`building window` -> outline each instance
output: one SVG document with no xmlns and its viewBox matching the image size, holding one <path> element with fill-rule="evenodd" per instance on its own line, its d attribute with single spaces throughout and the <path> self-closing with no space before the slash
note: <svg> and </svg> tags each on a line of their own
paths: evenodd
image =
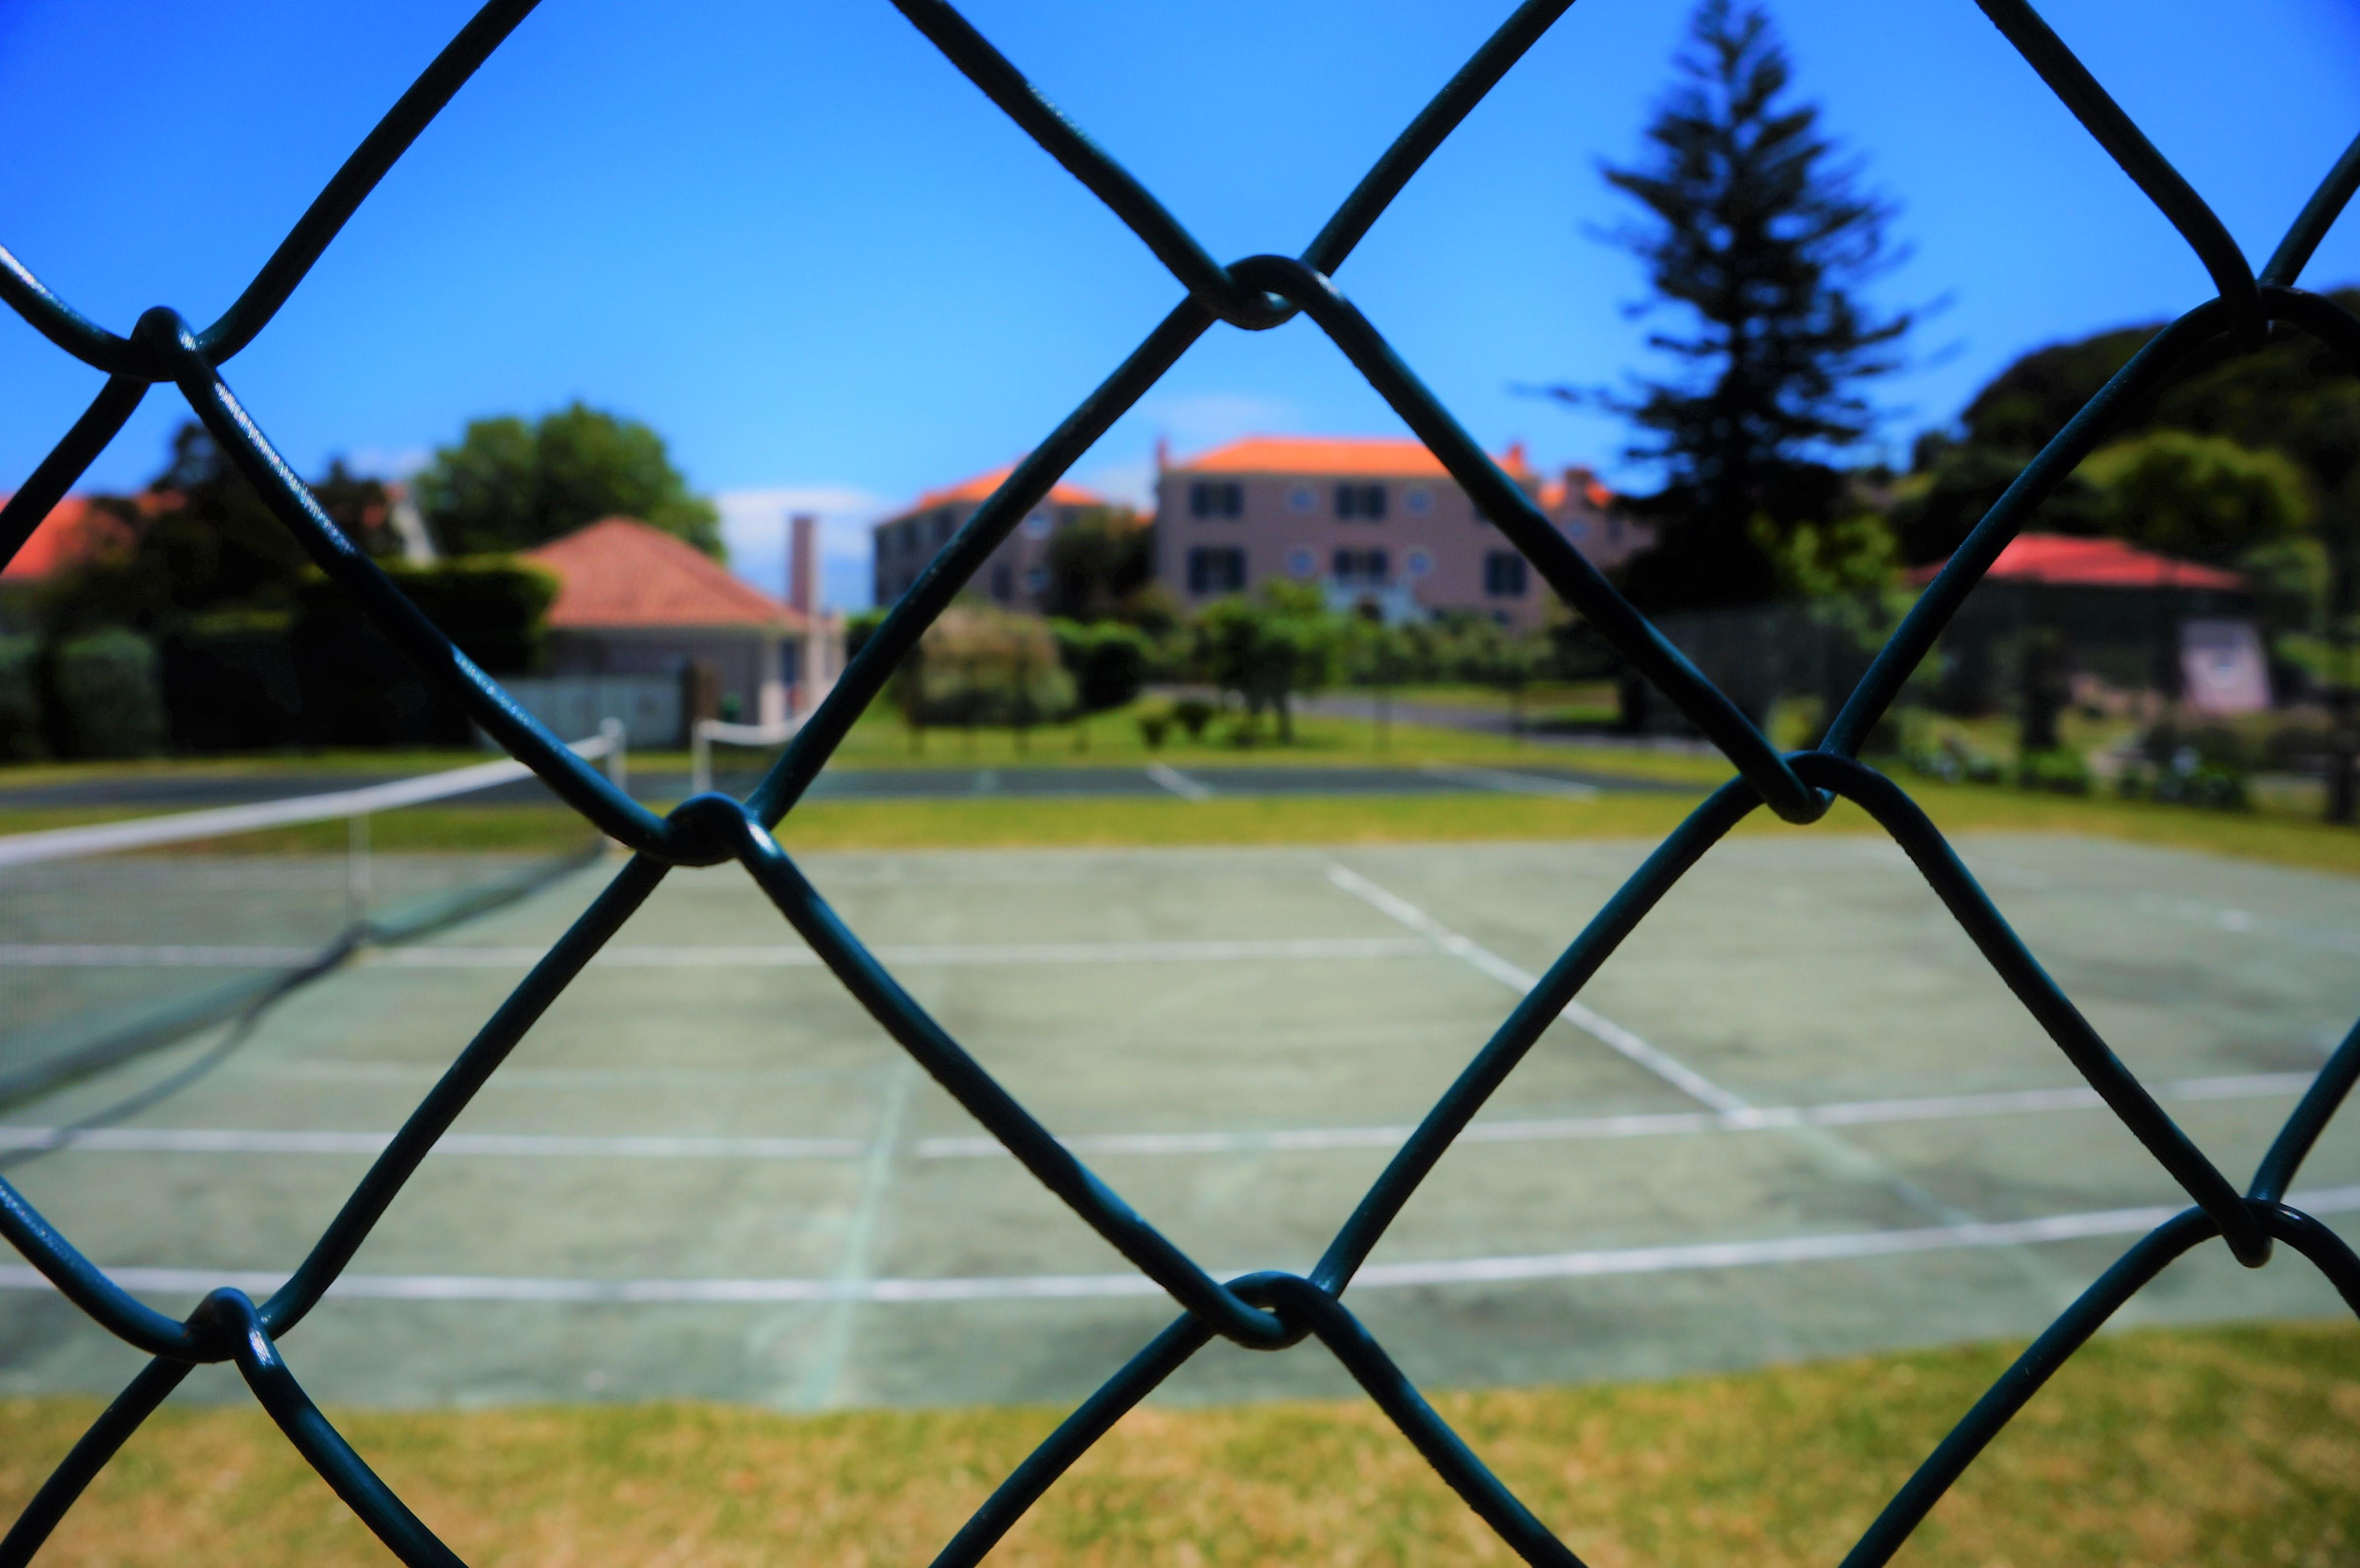
<svg viewBox="0 0 2360 1568">
<path fill-rule="evenodd" d="M 1052 531 L 1052 521 L 1045 512 L 1035 512 L 1028 517 L 1022 525 L 1022 530 L 1026 538 L 1037 540 L 1048 538 Z"/>
<path fill-rule="evenodd" d="M 1310 513 L 1316 506 L 1316 493 L 1310 485 L 1297 485 L 1288 489 L 1287 503 L 1290 511 L 1306 514 Z"/>
<path fill-rule="evenodd" d="M 1335 516 L 1342 519 L 1381 520 L 1386 514 L 1386 495 L 1384 486 L 1377 484 L 1339 484 L 1334 489 Z"/>
<path fill-rule="evenodd" d="M 1414 579 L 1423 579 L 1431 572 L 1433 562 L 1430 553 L 1423 550 L 1414 550 L 1406 556 L 1405 564 L 1409 576 Z"/>
<path fill-rule="evenodd" d="M 951 537 L 956 527 L 956 517 L 953 511 L 946 509 L 936 514 L 934 522 L 934 541 L 937 545 L 946 542 Z"/>
<path fill-rule="evenodd" d="M 1291 576 L 1306 580 L 1313 576 L 1317 568 L 1316 553 L 1311 549 L 1299 547 L 1291 550 L 1286 557 L 1286 570 Z"/>
<path fill-rule="evenodd" d="M 1421 486 L 1409 488 L 1405 495 L 1405 505 L 1408 512 L 1416 516 L 1425 516 L 1430 512 L 1432 500 L 1431 492 Z"/>
<path fill-rule="evenodd" d="M 1003 604 L 1010 602 L 1013 596 L 1012 567 L 1005 562 L 994 564 L 991 570 L 989 593 L 994 600 Z"/>
<path fill-rule="evenodd" d="M 1528 564 L 1522 555 L 1508 551 L 1493 551 L 1486 554 L 1484 563 L 1484 586 L 1486 594 L 1492 597 L 1523 597 L 1527 591 Z"/>
<path fill-rule="evenodd" d="M 1239 592 L 1245 588 L 1245 552 L 1237 547 L 1193 548 L 1187 556 L 1187 585 L 1192 596 Z"/>
<path fill-rule="evenodd" d="M 1190 515 L 1199 518 L 1237 518 L 1242 515 L 1242 485 L 1234 481 L 1197 481 L 1191 484 L 1189 493 Z"/>
<path fill-rule="evenodd" d="M 1043 566 L 1035 566 L 1029 569 L 1025 575 L 1025 582 L 1028 592 L 1037 595 L 1044 592 L 1049 585 L 1050 576 L 1048 570 Z"/>
<path fill-rule="evenodd" d="M 1388 580 L 1390 568 L 1388 552 L 1381 550 L 1338 549 L 1332 555 L 1333 576 L 1338 585 L 1347 587 L 1382 587 Z"/>
</svg>

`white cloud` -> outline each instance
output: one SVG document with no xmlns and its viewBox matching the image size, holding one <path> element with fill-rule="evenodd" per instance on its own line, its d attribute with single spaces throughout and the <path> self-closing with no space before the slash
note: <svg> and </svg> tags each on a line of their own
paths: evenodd
<svg viewBox="0 0 2360 1568">
<path fill-rule="evenodd" d="M 398 449 L 362 448 L 344 455 L 344 461 L 354 473 L 385 478 L 407 480 L 432 463 L 432 453 L 430 449 L 420 447 Z"/>
<path fill-rule="evenodd" d="M 822 564 L 822 604 L 838 611 L 867 607 L 870 597 L 871 523 L 891 505 L 889 498 L 852 485 L 823 485 L 720 493 L 713 498 L 721 514 L 721 529 L 736 575 L 779 597 L 786 593 L 788 525 L 790 517 L 808 512 L 818 519 Z"/>
</svg>

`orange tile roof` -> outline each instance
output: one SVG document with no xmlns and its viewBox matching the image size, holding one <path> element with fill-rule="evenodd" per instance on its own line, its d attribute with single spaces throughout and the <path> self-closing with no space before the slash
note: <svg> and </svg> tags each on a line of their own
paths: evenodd
<svg viewBox="0 0 2360 1568">
<path fill-rule="evenodd" d="M 683 541 L 636 519 L 617 517 L 601 520 L 525 553 L 524 558 L 552 570 L 562 583 L 548 617 L 550 626 L 562 629 L 740 626 L 800 630 L 804 620 L 790 607 L 734 576 L 727 568 Z"/>
<path fill-rule="evenodd" d="M 979 503 L 988 498 L 1013 473 L 1011 464 L 970 477 L 955 485 L 926 492 L 908 506 L 894 515 L 897 518 L 948 503 Z M 1050 490 L 1048 500 L 1056 505 L 1086 506 L 1104 506 L 1105 498 L 1096 493 L 1070 484 L 1059 483 Z"/>
<path fill-rule="evenodd" d="M 1394 477 L 1447 477 L 1441 462 L 1418 441 L 1404 438 L 1257 436 L 1246 437 L 1172 465 L 1172 472 Z M 1530 473 L 1520 441 L 1494 458 L 1511 476 L 1523 477 Z"/>
<path fill-rule="evenodd" d="M 10 581 L 31 581 L 42 579 L 132 542 L 131 529 L 116 514 L 93 506 L 86 496 L 70 495 L 60 500 L 0 574 Z M 10 497 L 0 494 L 0 506 Z"/>
</svg>

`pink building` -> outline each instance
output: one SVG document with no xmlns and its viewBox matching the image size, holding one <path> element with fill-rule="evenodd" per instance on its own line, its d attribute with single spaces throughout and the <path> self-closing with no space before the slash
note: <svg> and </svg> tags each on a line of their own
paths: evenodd
<svg viewBox="0 0 2360 1568">
<path fill-rule="evenodd" d="M 1410 439 L 1254 436 L 1175 463 L 1159 463 L 1157 531 L 1158 579 L 1189 609 L 1276 578 L 1319 584 L 1337 605 L 1375 612 L 1390 622 L 1416 619 L 1439 611 L 1477 613 L 1522 630 L 1541 626 L 1549 595 L 1546 586 L 1423 445 Z M 1530 468 L 1518 443 L 1497 461 L 1570 542 L 1603 570 L 1652 543 L 1652 531 L 1622 517 L 1615 495 L 1588 469 L 1575 467 L 1550 480 Z"/>
<path fill-rule="evenodd" d="M 940 549 L 1006 479 L 1011 470 L 1001 468 L 923 495 L 908 507 L 875 526 L 873 564 L 875 603 L 881 607 L 898 601 Z M 1063 482 L 999 546 L 969 584 L 1004 608 L 1039 610 L 1048 583 L 1047 552 L 1050 538 L 1085 515 L 1108 505 L 1103 496 Z"/>
</svg>

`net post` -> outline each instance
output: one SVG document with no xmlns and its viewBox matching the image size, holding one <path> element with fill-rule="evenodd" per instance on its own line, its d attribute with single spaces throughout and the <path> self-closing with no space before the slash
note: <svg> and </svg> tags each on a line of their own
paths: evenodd
<svg viewBox="0 0 2360 1568">
<path fill-rule="evenodd" d="M 347 845 L 345 887 L 348 928 L 357 934 L 365 928 L 372 888 L 369 814 L 366 810 L 353 812 L 347 819 Z"/>
<path fill-rule="evenodd" d="M 711 736 L 707 726 L 709 720 L 696 719 L 691 724 L 691 747 L 692 755 L 690 793 L 695 795 L 707 792 L 712 789 L 711 769 Z"/>
<path fill-rule="evenodd" d="M 628 768 L 626 724 L 619 719 L 610 715 L 600 720 L 599 734 L 605 745 L 604 759 L 606 777 L 618 793 L 628 796 Z M 607 843 L 607 854 L 611 858 L 628 853 L 625 845 L 610 838 Z"/>
</svg>

